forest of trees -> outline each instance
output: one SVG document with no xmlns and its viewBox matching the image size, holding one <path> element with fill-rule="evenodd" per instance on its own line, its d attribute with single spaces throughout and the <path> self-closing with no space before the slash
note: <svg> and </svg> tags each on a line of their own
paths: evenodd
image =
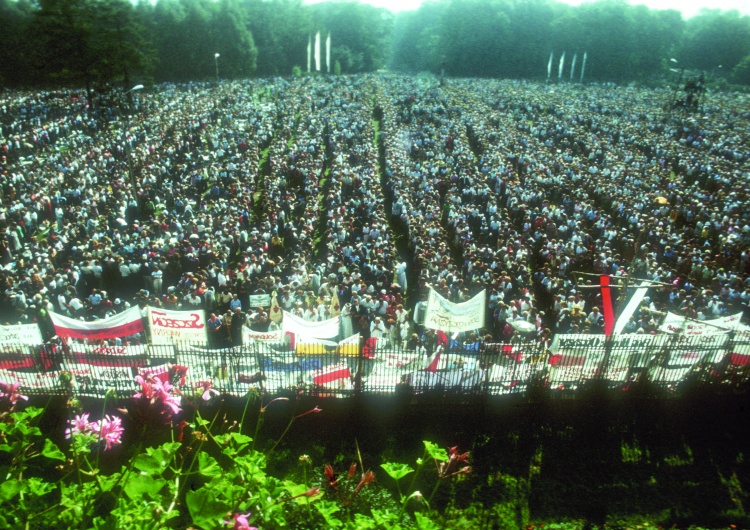
<svg viewBox="0 0 750 530">
<path fill-rule="evenodd" d="M 77 85 L 91 87 L 102 83 L 173 82 L 214 79 L 218 68 L 221 79 L 292 74 L 294 67 L 306 71 L 308 37 L 318 31 L 332 36 L 332 59 L 342 73 L 370 72 L 385 68 L 406 73 L 430 72 L 465 77 L 545 78 L 549 53 L 554 52 L 553 78 L 557 78 L 559 57 L 567 53 L 564 78 L 569 76 L 573 55 L 577 56 L 579 72 L 583 54 L 587 51 L 586 80 L 623 82 L 669 77 L 669 68 L 703 71 L 710 80 L 721 76 L 730 82 L 750 85 L 750 16 L 708 9 L 685 21 L 677 11 L 660 11 L 626 4 L 624 0 L 603 0 L 574 7 L 551 0 L 427 0 L 418 11 L 393 14 L 386 10 L 353 2 L 330 2 L 304 6 L 300 0 L 142 0 L 135 3 L 126 0 L 0 0 L 0 87 Z"/>
</svg>

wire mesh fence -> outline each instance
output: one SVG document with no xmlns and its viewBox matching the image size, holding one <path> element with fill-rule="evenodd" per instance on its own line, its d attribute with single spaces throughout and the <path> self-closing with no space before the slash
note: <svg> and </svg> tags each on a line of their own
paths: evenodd
<svg viewBox="0 0 750 530">
<path fill-rule="evenodd" d="M 267 395 L 302 394 L 311 396 L 344 398 L 359 395 L 456 396 L 466 398 L 508 395 L 525 395 L 533 388 L 544 388 L 553 396 L 574 397 L 580 388 L 594 381 L 611 390 L 626 391 L 643 380 L 674 395 L 688 384 L 713 385 L 718 390 L 744 391 L 750 379 L 750 336 L 746 332 L 688 337 L 681 335 L 623 335 L 608 339 L 600 335 L 561 335 L 549 347 L 535 342 L 491 343 L 450 341 L 429 351 L 386 344 L 374 347 L 367 344 L 342 346 L 258 342 L 229 348 L 209 348 L 204 344 L 98 346 L 83 344 L 5 345 L 0 356 L 0 382 L 19 382 L 25 394 L 52 395 L 72 390 L 81 396 L 102 397 L 109 392 L 125 398 L 138 390 L 136 375 L 149 375 L 169 379 L 184 392 L 194 392 L 208 386 L 228 395 L 240 396 L 262 389 Z"/>
</svg>

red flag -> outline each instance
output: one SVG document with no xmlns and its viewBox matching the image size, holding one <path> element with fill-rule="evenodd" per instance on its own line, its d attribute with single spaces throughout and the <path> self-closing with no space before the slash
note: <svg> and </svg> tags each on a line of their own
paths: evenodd
<svg viewBox="0 0 750 530">
<path fill-rule="evenodd" d="M 602 293 L 603 311 L 605 325 L 604 327 L 605 335 L 610 336 L 614 328 L 615 323 L 614 312 L 610 289 L 610 277 L 607 275 L 600 275 L 600 285 Z"/>
</svg>

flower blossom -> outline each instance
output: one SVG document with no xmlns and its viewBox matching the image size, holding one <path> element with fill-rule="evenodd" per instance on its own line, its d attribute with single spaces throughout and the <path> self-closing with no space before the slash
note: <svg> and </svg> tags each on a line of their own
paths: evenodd
<svg viewBox="0 0 750 530">
<path fill-rule="evenodd" d="M 124 431 L 120 418 L 116 416 L 105 415 L 103 419 L 99 422 L 95 422 L 92 426 L 93 430 L 99 434 L 100 440 L 105 441 L 105 450 L 110 450 L 113 446 L 121 443 L 121 438 Z"/>
<path fill-rule="evenodd" d="M 148 375 L 145 377 L 139 374 L 135 379 L 137 383 L 141 386 L 141 390 L 133 395 L 134 399 L 143 401 L 150 406 L 158 410 L 159 413 L 164 415 L 168 418 L 181 411 L 181 397 L 175 393 L 172 385 L 168 382 L 164 381 L 157 377 Z"/>
<path fill-rule="evenodd" d="M 15 405 L 18 399 L 28 400 L 28 397 L 21 395 L 18 391 L 21 385 L 19 382 L 15 382 L 11 383 L 0 382 L 0 398 L 6 398 L 10 401 L 11 405 Z"/>
<path fill-rule="evenodd" d="M 213 395 L 219 396 L 219 392 L 212 388 L 212 384 L 211 381 L 203 381 L 198 383 L 198 387 L 203 389 L 202 398 L 205 401 L 209 401 Z"/>
<path fill-rule="evenodd" d="M 80 415 L 76 415 L 74 419 L 69 420 L 70 427 L 65 432 L 66 439 L 70 439 L 75 434 L 88 434 L 94 431 L 95 422 L 89 422 L 88 420 L 90 413 L 85 413 Z"/>
<path fill-rule="evenodd" d="M 242 514 L 236 513 L 233 518 L 233 521 L 225 521 L 224 524 L 227 525 L 233 525 L 231 530 L 257 530 L 257 528 L 249 526 L 248 518 L 250 514 Z"/>
</svg>

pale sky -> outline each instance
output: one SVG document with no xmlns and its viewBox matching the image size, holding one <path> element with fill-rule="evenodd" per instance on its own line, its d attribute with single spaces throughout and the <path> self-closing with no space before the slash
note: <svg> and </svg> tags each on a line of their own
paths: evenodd
<svg viewBox="0 0 750 530">
<path fill-rule="evenodd" d="M 700 9 L 705 7 L 724 10 L 736 10 L 745 15 L 750 15 L 750 0 L 628 0 L 628 3 L 635 5 L 643 4 L 652 9 L 675 9 L 682 12 L 684 18 L 688 18 L 698 13 Z M 394 12 L 416 10 L 424 0 L 359 0 L 360 2 L 386 8 Z M 558 0 L 573 5 L 577 5 L 590 0 Z M 304 3 L 311 4 L 329 0 L 303 0 Z"/>
</svg>

